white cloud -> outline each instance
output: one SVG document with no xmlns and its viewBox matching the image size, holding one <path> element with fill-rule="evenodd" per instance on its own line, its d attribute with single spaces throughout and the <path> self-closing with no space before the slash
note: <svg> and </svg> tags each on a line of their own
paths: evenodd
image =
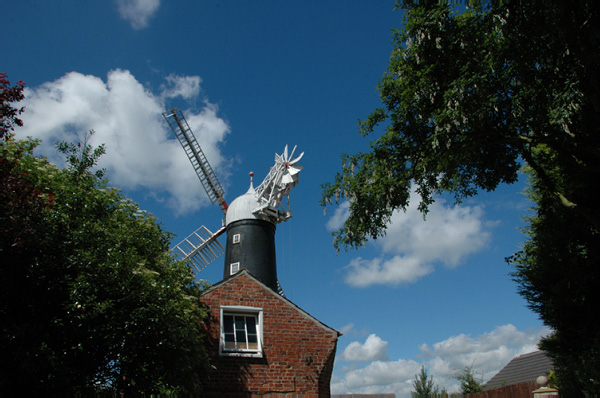
<svg viewBox="0 0 600 398">
<path fill-rule="evenodd" d="M 396 393 L 396 397 L 409 397 L 412 386 L 412 380 L 420 368 L 420 364 L 413 360 L 407 360 L 402 359 L 395 361 L 375 361 L 360 369 L 349 369 L 342 377 L 334 376 L 331 383 L 331 394 L 361 393 L 365 394 L 388 393 Z"/>
<path fill-rule="evenodd" d="M 353 260 L 344 268 L 348 271 L 345 277 L 346 283 L 356 287 L 366 287 L 378 284 L 385 284 L 396 285 L 400 283 L 410 283 L 415 282 L 422 277 L 434 271 L 430 264 L 424 264 L 418 257 L 404 257 L 399 255 L 389 259 L 385 259 L 381 257 L 370 260 L 366 260 L 359 257 Z"/>
<path fill-rule="evenodd" d="M 461 334 L 436 343 L 430 348 L 426 343 L 420 346 L 422 357 L 432 364 L 432 368 L 440 377 L 452 377 L 458 369 L 470 366 L 483 374 L 485 381 L 490 378 L 515 356 L 536 350 L 540 336 L 547 334 L 549 330 L 545 328 L 537 330 L 518 331 L 515 326 L 509 324 L 498 327 L 489 333 L 485 333 L 475 338 L 468 335 Z"/>
<path fill-rule="evenodd" d="M 475 338 L 464 334 L 453 336 L 432 345 L 423 344 L 418 348 L 421 352 L 421 361 L 402 359 L 386 361 L 375 360 L 362 368 L 344 367 L 338 373 L 337 368 L 331 383 L 332 394 L 359 393 L 396 393 L 397 398 L 408 398 L 412 389 L 412 381 L 423 365 L 439 387 L 456 392 L 460 388 L 454 378 L 457 372 L 467 366 L 471 366 L 476 373 L 482 376 L 484 382 L 488 380 L 516 356 L 537 350 L 537 344 L 540 338 L 550 332 L 547 328 L 519 331 L 515 326 L 508 324 L 496 328 Z M 345 360 L 344 354 L 337 360 Z"/>
<path fill-rule="evenodd" d="M 197 97 L 200 92 L 200 84 L 203 80 L 198 76 L 182 76 L 171 74 L 166 77 L 166 84 L 161 85 L 162 91 L 162 96 L 166 98 L 174 98 L 179 96 L 185 99 L 191 99 Z"/>
<path fill-rule="evenodd" d="M 383 340 L 378 336 L 374 334 L 370 334 L 367 338 L 364 344 L 357 342 L 353 342 L 348 345 L 344 351 L 341 357 L 343 360 L 350 361 L 366 362 L 378 360 L 388 360 L 386 349 L 388 342 Z"/>
<path fill-rule="evenodd" d="M 330 217 L 326 224 L 327 231 L 332 231 L 340 229 L 343 225 L 349 215 L 349 202 L 344 200 L 335 210 L 334 215 Z"/>
<path fill-rule="evenodd" d="M 476 206 L 446 206 L 443 200 L 437 200 L 430 208 L 425 221 L 415 205 L 410 205 L 406 212 L 396 211 L 392 217 L 385 236 L 374 242 L 381 252 L 379 257 L 368 260 L 360 258 L 354 259 L 346 268 L 345 282 L 356 287 L 365 287 L 377 284 L 397 285 L 403 283 L 412 283 L 434 271 L 434 265 L 438 263 L 450 268 L 457 267 L 465 257 L 484 248 L 489 240 L 489 233 L 483 220 L 483 210 Z M 344 208 L 340 207 L 329 221 L 333 225 L 341 225 L 339 221 L 343 216 Z M 421 200 L 414 191 L 409 202 L 416 204 Z"/>
<path fill-rule="evenodd" d="M 15 131 L 19 137 L 30 136 L 42 139 L 39 153 L 60 164 L 63 160 L 54 148 L 55 142 L 60 141 L 78 142 L 83 133 L 92 129 L 96 132 L 91 141 L 92 145 L 106 144 L 106 154 L 100 159 L 100 167 L 106 168 L 112 184 L 125 189 L 146 188 L 152 190 L 157 200 L 166 201 L 167 205 L 180 214 L 195 210 L 209 202 L 185 154 L 161 115 L 165 111 L 164 95 L 157 95 L 144 88 L 128 70 L 113 70 L 108 73 L 106 82 L 98 77 L 72 72 L 55 81 L 46 83 L 36 88 L 26 88 L 24 104 L 27 108 L 23 115 L 24 127 Z M 226 163 L 218 148 L 229 132 L 228 124 L 217 115 L 218 110 L 216 106 L 205 101 L 205 105 L 199 112 L 185 111 L 186 118 L 212 166 L 222 178 L 227 176 Z M 200 77 L 170 77 L 177 81 L 177 92 L 190 96 L 199 94 Z"/>
<path fill-rule="evenodd" d="M 483 248 L 489 239 L 489 233 L 484 231 L 483 210 L 477 206 L 445 206 L 444 201 L 439 199 L 431 205 L 425 221 L 415 205 L 421 200 L 415 192 L 411 196 L 411 204 L 406 212 L 397 212 L 393 215 L 386 235 L 379 241 L 385 253 L 399 254 L 404 253 L 412 253 L 424 262 L 435 261 L 440 261 L 448 266 L 453 267 L 459 264 L 463 257 Z"/>
<path fill-rule="evenodd" d="M 345 335 L 352 331 L 354 328 L 354 323 L 350 323 L 346 325 L 340 328 L 339 327 L 339 332 L 343 335 Z"/>
<path fill-rule="evenodd" d="M 134 29 L 141 29 L 147 26 L 150 19 L 158 9 L 160 5 L 160 0 L 117 0 L 118 11 L 121 18 L 128 21 Z"/>
</svg>

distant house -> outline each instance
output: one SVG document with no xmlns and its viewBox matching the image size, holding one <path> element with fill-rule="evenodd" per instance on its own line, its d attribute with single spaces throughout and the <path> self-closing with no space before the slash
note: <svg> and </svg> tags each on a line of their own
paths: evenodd
<svg viewBox="0 0 600 398">
<path fill-rule="evenodd" d="M 211 363 L 215 368 L 211 375 L 206 389 L 208 397 L 232 398 L 275 397 L 321 398 L 330 396 L 330 383 L 339 332 L 323 324 L 250 274 L 246 269 L 242 270 L 213 286 L 204 293 L 201 300 L 210 310 L 211 319 L 208 325 L 211 357 Z"/>
<path fill-rule="evenodd" d="M 488 381 L 484 386 L 484 391 L 477 393 L 468 395 L 469 398 L 502 398 L 506 397 L 515 398 L 531 398 L 532 392 L 539 387 L 536 382 L 537 377 L 548 374 L 553 368 L 553 364 L 550 358 L 546 354 L 540 351 L 530 353 L 521 355 L 514 358 L 499 372 Z"/>
<path fill-rule="evenodd" d="M 492 389 L 526 382 L 535 381 L 538 376 L 547 375 L 553 368 L 553 361 L 542 351 L 536 351 L 515 357 L 501 370 L 484 385 L 485 389 Z"/>
</svg>

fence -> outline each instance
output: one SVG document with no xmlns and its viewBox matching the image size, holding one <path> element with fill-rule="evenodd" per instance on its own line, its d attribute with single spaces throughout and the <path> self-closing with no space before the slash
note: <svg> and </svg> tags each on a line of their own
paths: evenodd
<svg viewBox="0 0 600 398">
<path fill-rule="evenodd" d="M 331 398 L 394 398 L 396 397 L 394 393 L 385 393 L 383 394 L 343 394 L 331 395 Z"/>
<path fill-rule="evenodd" d="M 515 384 L 488 390 L 473 394 L 469 394 L 467 398 L 503 398 L 507 397 L 516 398 L 532 398 L 532 392 L 539 387 L 535 381 L 526 382 Z"/>
</svg>

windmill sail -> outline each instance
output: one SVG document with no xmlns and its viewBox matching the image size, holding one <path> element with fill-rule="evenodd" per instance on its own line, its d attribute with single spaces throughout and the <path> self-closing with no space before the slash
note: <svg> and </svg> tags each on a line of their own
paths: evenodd
<svg viewBox="0 0 600 398">
<path fill-rule="evenodd" d="M 196 138 L 179 108 L 173 108 L 162 114 L 179 141 L 191 163 L 209 198 L 213 204 L 218 204 L 225 214 L 227 210 L 227 204 L 224 199 L 224 190 L 215 173 L 209 163 Z M 179 259 L 190 262 L 193 267 L 199 272 L 215 260 L 224 252 L 224 248 L 217 239 L 226 229 L 222 228 L 214 233 L 202 226 L 176 246 L 173 251 Z"/>
<path fill-rule="evenodd" d="M 171 108 L 169 112 L 163 113 L 163 116 L 176 136 L 183 148 L 203 186 L 212 204 L 219 204 L 223 212 L 226 213 L 227 205 L 224 199 L 224 190 L 216 175 L 207 160 L 191 129 L 179 108 Z"/>
<path fill-rule="evenodd" d="M 178 259 L 190 262 L 193 267 L 199 272 L 202 270 L 224 253 L 224 248 L 217 239 L 226 229 L 223 227 L 214 233 L 204 226 L 203 225 L 181 242 L 174 248 L 174 253 Z"/>
</svg>

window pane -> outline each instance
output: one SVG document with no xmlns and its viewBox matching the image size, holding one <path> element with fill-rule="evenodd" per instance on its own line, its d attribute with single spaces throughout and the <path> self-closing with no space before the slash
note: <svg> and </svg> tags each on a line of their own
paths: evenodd
<svg viewBox="0 0 600 398">
<path fill-rule="evenodd" d="M 235 316 L 235 327 L 236 331 L 243 330 L 245 333 L 245 327 L 244 316 Z"/>
<path fill-rule="evenodd" d="M 225 315 L 223 316 L 224 326 L 224 332 L 227 333 L 233 333 L 233 316 L 229 315 Z"/>
<path fill-rule="evenodd" d="M 256 318 L 253 316 L 250 316 L 246 317 L 246 322 L 247 330 L 248 334 L 256 334 Z"/>
<path fill-rule="evenodd" d="M 229 332 L 225 331 L 224 336 L 225 344 L 225 348 L 228 349 L 234 349 L 236 348 L 235 339 L 235 335 L 231 329 L 231 332 Z M 231 319 L 230 326 L 232 330 L 233 328 L 233 320 Z M 228 317 L 231 318 L 232 318 L 233 317 Z"/>
<path fill-rule="evenodd" d="M 245 331 L 236 331 L 236 340 L 238 344 L 242 344 L 242 342 L 245 346 L 246 340 L 246 335 Z"/>
<path fill-rule="evenodd" d="M 225 349 L 232 349 L 232 350 L 236 348 L 236 343 L 233 341 L 227 341 L 226 339 L 225 344 Z"/>
</svg>

